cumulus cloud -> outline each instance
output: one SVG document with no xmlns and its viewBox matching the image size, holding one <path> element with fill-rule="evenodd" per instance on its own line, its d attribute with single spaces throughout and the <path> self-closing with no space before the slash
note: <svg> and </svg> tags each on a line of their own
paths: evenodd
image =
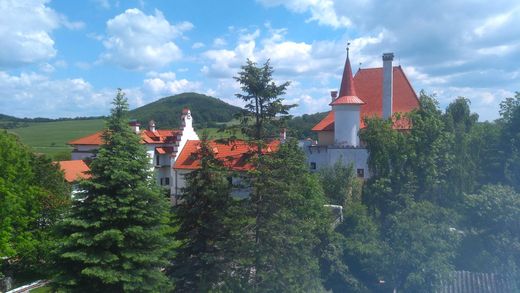
<svg viewBox="0 0 520 293">
<path fill-rule="evenodd" d="M 368 46 L 361 50 L 361 56 L 376 56 L 386 51 L 396 52 L 396 61 L 406 66 L 409 74 L 416 89 L 424 88 L 429 91 L 442 86 L 447 87 L 460 88 L 462 92 L 469 87 L 502 89 L 511 92 L 518 89 L 518 83 L 511 77 L 519 75 L 520 59 L 515 56 L 520 56 L 520 4 L 516 0 L 482 1 L 455 1 L 447 0 L 418 2 L 409 0 L 395 1 L 354 0 L 350 1 L 332 0 L 257 0 L 267 7 L 282 6 L 293 12 L 309 16 L 307 20 L 332 28 L 345 27 L 348 35 L 375 36 L 382 33 L 383 37 L 376 45 Z M 490 99 L 475 93 L 474 105 Z M 445 96 L 456 92 L 451 90 L 443 92 Z M 353 53 L 353 59 L 357 60 L 358 55 Z M 353 43 L 352 50 L 356 47 Z M 366 66 L 366 61 L 361 61 Z"/>
<path fill-rule="evenodd" d="M 168 95 L 172 95 L 190 91 L 199 91 L 202 87 L 201 82 L 196 82 L 190 81 L 186 79 L 177 79 L 175 72 L 163 72 L 159 73 L 155 72 L 150 72 L 147 74 L 148 78 L 144 80 L 143 85 L 143 90 L 148 93 L 152 96 L 156 97 L 160 97 Z"/>
<path fill-rule="evenodd" d="M 106 51 L 102 56 L 102 60 L 115 63 L 125 68 L 135 70 L 145 70 L 159 68 L 163 67 L 182 57 L 181 49 L 174 43 L 174 39 L 181 37 L 183 33 L 193 28 L 192 24 L 188 22 L 184 22 L 174 25 L 170 24 L 159 10 L 155 10 L 154 15 L 147 15 L 138 9 L 135 8 L 127 10 L 123 13 L 107 21 L 107 37 L 102 41 Z"/>
<path fill-rule="evenodd" d="M 71 78 L 54 80 L 45 75 L 32 72 L 15 75 L 0 71 L 0 96 L 9 98 L 0 99 L 0 109 L 5 109 L 8 111 L 3 114 L 8 114 L 20 117 L 52 117 L 50 118 L 96 115 L 106 114 L 116 90 L 95 90 L 90 83 L 81 78 Z"/>
<path fill-rule="evenodd" d="M 71 29 L 75 29 L 82 28 L 84 24 L 80 22 L 72 22 L 62 15 L 47 6 L 49 0 L 5 0 L 0 2 L 0 49 L 0 68 L 11 68 L 46 61 L 56 56 L 57 52 L 53 38 L 51 36 L 52 31 L 62 26 Z"/>
</svg>

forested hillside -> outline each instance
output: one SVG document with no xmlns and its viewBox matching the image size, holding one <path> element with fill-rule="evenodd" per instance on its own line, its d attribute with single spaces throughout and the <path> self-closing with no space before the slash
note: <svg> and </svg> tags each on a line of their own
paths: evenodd
<svg viewBox="0 0 520 293">
<path fill-rule="evenodd" d="M 146 125 L 150 120 L 154 120 L 160 129 L 173 128 L 178 128 L 180 125 L 180 115 L 184 107 L 190 108 L 196 128 L 216 127 L 218 122 L 228 122 L 233 119 L 236 114 L 241 111 L 241 108 L 230 105 L 218 99 L 198 93 L 183 93 L 174 96 L 166 97 L 130 111 L 130 117 L 139 121 L 142 125 Z"/>
</svg>

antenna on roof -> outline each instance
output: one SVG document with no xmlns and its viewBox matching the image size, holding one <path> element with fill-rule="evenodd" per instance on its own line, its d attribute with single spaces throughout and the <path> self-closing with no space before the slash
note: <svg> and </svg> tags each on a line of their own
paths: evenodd
<svg viewBox="0 0 520 293">
<path fill-rule="evenodd" d="M 346 47 L 347 54 L 347 58 L 349 58 L 349 47 L 351 43 L 349 42 L 347 42 L 347 49 Z"/>
<path fill-rule="evenodd" d="M 362 63 L 363 62 L 359 62 L 359 66 L 358 71 L 361 69 Z"/>
</svg>

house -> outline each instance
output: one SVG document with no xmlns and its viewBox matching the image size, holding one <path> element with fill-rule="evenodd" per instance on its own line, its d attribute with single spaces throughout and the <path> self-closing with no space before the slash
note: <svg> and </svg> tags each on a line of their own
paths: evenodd
<svg viewBox="0 0 520 293">
<path fill-rule="evenodd" d="M 169 190 L 171 194 L 177 187 L 172 185 L 174 181 L 174 176 L 172 167 L 187 142 L 191 140 L 199 140 L 198 136 L 193 128 L 193 120 L 189 108 L 184 108 L 181 115 L 181 125 L 180 129 L 166 129 L 168 130 L 157 129 L 154 120 L 150 121 L 147 129 L 142 130 L 139 123 L 135 121 L 131 122 L 130 126 L 135 133 L 139 134 L 141 138 L 141 142 L 145 145 L 155 177 L 157 184 Z M 71 156 L 73 160 L 87 160 L 95 159 L 96 152 L 103 143 L 102 135 L 102 131 L 68 142 L 73 148 Z"/>
<path fill-rule="evenodd" d="M 209 144 L 216 158 L 222 162 L 224 167 L 234 171 L 243 172 L 253 169 L 253 165 L 250 159 L 256 154 L 257 149 L 248 142 L 241 140 L 211 140 Z M 200 158 L 198 155 L 201 143 L 199 140 L 190 140 L 185 145 L 178 157 L 173 167 L 174 181 L 175 190 L 172 190 L 172 194 L 176 196 L 180 195 L 181 191 L 185 186 L 184 176 L 190 172 L 200 167 Z M 243 188 L 239 187 L 242 179 L 238 176 L 234 176 L 229 178 L 233 186 L 238 187 L 233 190 L 234 197 L 246 197 L 249 193 L 248 187 L 244 186 Z M 277 151 L 282 140 L 271 140 L 262 150 L 262 154 L 268 154 Z M 284 131 L 281 135 L 285 135 Z"/>
<path fill-rule="evenodd" d="M 78 186 L 78 181 L 91 178 L 91 176 L 88 172 L 91 170 L 83 160 L 67 160 L 65 161 L 60 161 L 56 162 L 64 173 L 64 177 L 67 182 L 71 185 L 72 196 L 79 192 L 80 188 Z"/>
<path fill-rule="evenodd" d="M 393 66 L 394 53 L 383 53 L 383 68 L 359 69 L 353 77 L 348 50 L 339 91 L 331 91 L 331 110 L 321 121 L 311 129 L 318 134 L 318 140 L 313 142 L 308 140 L 302 144 L 311 170 L 315 170 L 332 165 L 340 159 L 346 164 L 353 164 L 358 176 L 362 178 L 368 177 L 368 153 L 359 137 L 359 131 L 365 127 L 364 118 L 370 117 L 392 118 L 396 129 L 409 129 L 410 126 L 407 119 L 403 118 L 397 119 L 393 114 L 398 113 L 407 113 L 419 107 L 419 100 L 401 66 Z"/>
</svg>

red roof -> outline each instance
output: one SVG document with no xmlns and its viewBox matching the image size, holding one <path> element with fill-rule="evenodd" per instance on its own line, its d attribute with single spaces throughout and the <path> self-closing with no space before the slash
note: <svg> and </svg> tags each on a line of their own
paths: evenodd
<svg viewBox="0 0 520 293">
<path fill-rule="evenodd" d="M 169 154 L 173 153 L 173 147 L 156 147 L 156 149 L 155 149 L 158 154 Z"/>
<path fill-rule="evenodd" d="M 383 73 L 383 68 L 359 69 L 354 78 L 355 91 L 365 104 L 361 106 L 360 112 L 361 124 L 361 128 L 365 127 L 363 121 L 364 117 L 368 117 L 373 116 L 382 117 L 382 95 Z M 394 77 L 393 84 L 393 113 L 407 113 L 419 107 L 419 101 L 417 96 L 400 65 L 393 68 L 393 73 Z M 334 114 L 331 110 L 326 117 L 312 128 L 313 131 L 330 131 L 334 130 Z M 403 121 L 396 121 L 394 127 L 399 128 L 405 128 L 409 127 L 407 122 Z"/>
<path fill-rule="evenodd" d="M 342 96 L 332 101 L 329 105 L 333 106 L 336 105 L 361 105 L 366 104 L 365 102 L 360 99 L 356 96 Z"/>
<path fill-rule="evenodd" d="M 148 144 L 153 144 L 174 143 L 181 131 L 176 129 L 170 130 L 155 130 L 157 131 L 144 130 L 140 133 L 143 143 Z M 100 145 L 103 143 L 102 136 L 102 130 L 93 134 L 74 140 L 68 142 L 69 145 Z"/>
<path fill-rule="evenodd" d="M 223 142 L 219 141 L 210 141 L 209 143 L 213 150 L 217 159 L 221 160 L 224 164 L 224 166 L 237 171 L 242 171 L 251 170 L 253 167 L 249 160 L 255 153 L 256 147 L 244 141 L 240 140 L 236 141 Z M 173 168 L 178 169 L 194 170 L 200 167 L 200 158 L 196 155 L 200 149 L 200 140 L 188 140 L 178 157 Z M 280 142 L 277 140 L 271 142 L 264 148 L 263 153 L 269 153 L 278 150 Z"/>
<path fill-rule="evenodd" d="M 355 88 L 354 79 L 353 79 L 351 66 L 348 54 L 348 50 L 347 53 L 347 57 L 345 62 L 344 71 L 342 77 L 342 81 L 340 87 L 339 97 L 348 96 L 356 96 L 356 92 Z"/>
<path fill-rule="evenodd" d="M 69 160 L 67 161 L 58 161 L 59 165 L 60 165 L 60 169 L 64 171 L 65 178 L 67 182 L 72 182 L 77 181 L 81 179 L 86 179 L 91 178 L 91 174 L 86 174 L 86 172 L 90 171 L 89 167 L 86 165 L 84 161 L 80 160 Z"/>
</svg>

